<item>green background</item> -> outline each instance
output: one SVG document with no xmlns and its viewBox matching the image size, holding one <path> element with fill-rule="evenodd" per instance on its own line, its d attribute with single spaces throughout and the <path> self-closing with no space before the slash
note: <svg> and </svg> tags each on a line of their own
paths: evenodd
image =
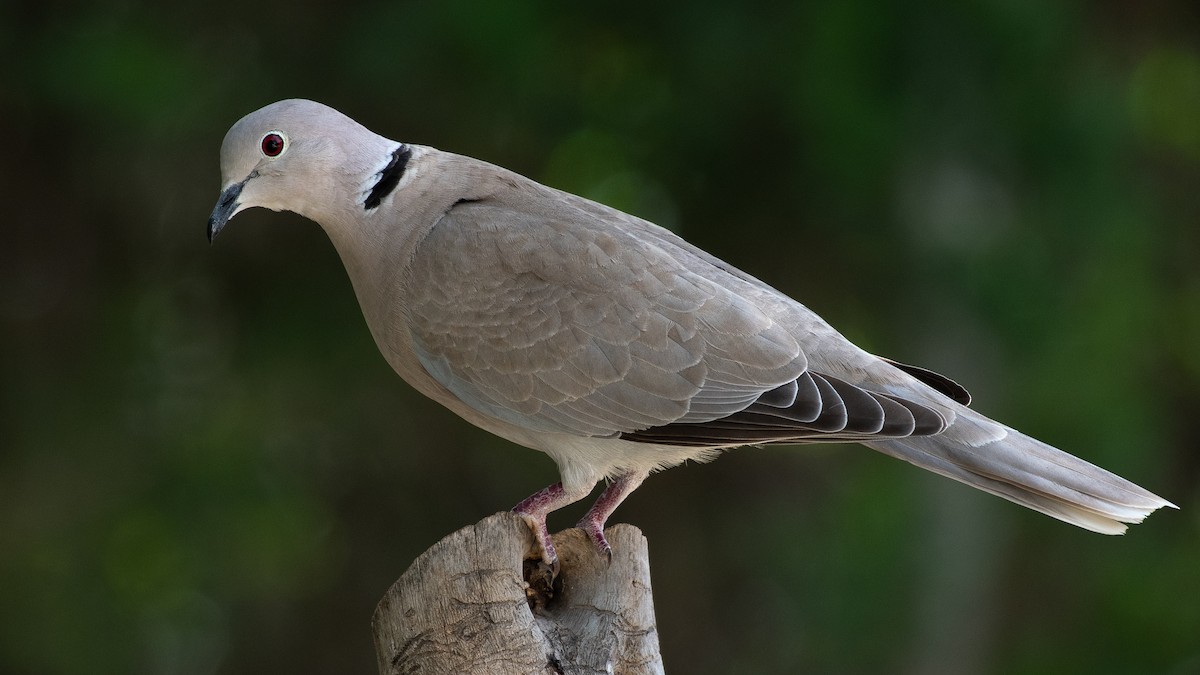
<svg viewBox="0 0 1200 675">
<path fill-rule="evenodd" d="M 7 673 L 295 673 L 374 672 L 369 620 L 375 603 L 415 556 L 445 534 L 513 504 L 557 477 L 548 458 L 488 436 L 420 397 L 390 372 L 371 341 L 340 262 L 319 227 L 294 215 L 255 210 L 238 216 L 211 249 L 203 232 L 218 189 L 218 149 L 225 130 L 243 114 L 282 97 L 308 97 L 333 105 L 384 135 L 479 157 L 654 220 L 810 305 L 865 349 L 948 373 L 975 393 L 976 408 L 1126 476 L 1181 505 L 1116 538 L 1093 535 L 854 446 L 746 449 L 651 477 L 614 516 L 648 535 L 664 662 L 675 673 L 1200 673 L 1200 5 L 1194 2 L 926 1 L 743 4 L 724 2 L 398 2 L 16 3 L 0 4 L 0 326 L 0 671 Z M 551 518 L 553 529 L 571 525 L 585 504 Z"/>
</svg>

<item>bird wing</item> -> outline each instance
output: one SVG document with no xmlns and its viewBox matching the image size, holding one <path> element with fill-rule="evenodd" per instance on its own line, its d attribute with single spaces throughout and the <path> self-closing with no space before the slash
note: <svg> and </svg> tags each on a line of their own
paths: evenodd
<svg viewBox="0 0 1200 675">
<path fill-rule="evenodd" d="M 439 383 L 476 410 L 527 429 L 681 445 L 722 446 L 810 439 L 887 437 L 939 431 L 945 424 L 939 414 L 912 401 L 867 391 L 833 377 L 811 372 L 799 341 L 753 298 L 731 291 L 707 261 L 690 258 L 664 243 L 665 230 L 638 220 L 656 236 L 640 236 L 630 217 L 582 200 L 531 200 L 521 203 L 489 198 L 456 203 L 431 229 L 416 250 L 407 278 L 409 323 L 418 360 Z"/>
</svg>

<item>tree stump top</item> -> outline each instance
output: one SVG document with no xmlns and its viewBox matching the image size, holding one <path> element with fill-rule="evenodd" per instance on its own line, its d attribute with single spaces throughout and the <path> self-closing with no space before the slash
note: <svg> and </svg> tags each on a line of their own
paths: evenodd
<svg viewBox="0 0 1200 675">
<path fill-rule="evenodd" d="M 559 574 L 551 589 L 534 577 L 532 587 L 527 576 L 537 558 L 534 539 L 524 521 L 512 513 L 499 513 L 449 535 L 422 554 L 383 596 L 372 620 L 381 675 L 416 673 L 521 673 L 663 673 L 653 608 L 646 539 L 634 526 L 616 525 L 605 531 L 614 552 L 611 563 L 600 555 L 582 531 L 572 529 L 553 535 L 560 562 Z"/>
</svg>

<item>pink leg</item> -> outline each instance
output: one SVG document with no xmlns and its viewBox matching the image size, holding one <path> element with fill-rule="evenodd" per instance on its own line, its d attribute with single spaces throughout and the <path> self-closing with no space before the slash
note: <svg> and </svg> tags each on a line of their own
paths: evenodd
<svg viewBox="0 0 1200 675">
<path fill-rule="evenodd" d="M 611 561 L 612 551 L 604 535 L 604 527 L 608 518 L 627 496 L 641 484 L 648 475 L 644 472 L 632 472 L 620 475 L 608 485 L 593 505 L 577 524 L 589 537 L 595 545 L 599 553 L 605 556 Z"/>
<path fill-rule="evenodd" d="M 573 493 L 567 493 L 560 481 L 530 496 L 514 507 L 512 511 L 524 519 L 532 531 L 542 552 L 542 560 L 551 567 L 557 569 L 557 556 L 546 522 L 547 515 L 551 512 L 580 500 L 590 492 L 592 488 Z"/>
</svg>

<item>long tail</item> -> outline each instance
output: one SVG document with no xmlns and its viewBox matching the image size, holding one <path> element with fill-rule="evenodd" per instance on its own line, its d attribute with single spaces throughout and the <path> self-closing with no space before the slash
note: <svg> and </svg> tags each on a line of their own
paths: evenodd
<svg viewBox="0 0 1200 675">
<path fill-rule="evenodd" d="M 1105 534 L 1123 534 L 1127 523 L 1138 523 L 1159 508 L 1175 505 L 1116 475 L 967 409 L 959 408 L 951 426 L 937 436 L 915 437 L 867 443 L 869 447 L 1083 528 Z"/>
</svg>

